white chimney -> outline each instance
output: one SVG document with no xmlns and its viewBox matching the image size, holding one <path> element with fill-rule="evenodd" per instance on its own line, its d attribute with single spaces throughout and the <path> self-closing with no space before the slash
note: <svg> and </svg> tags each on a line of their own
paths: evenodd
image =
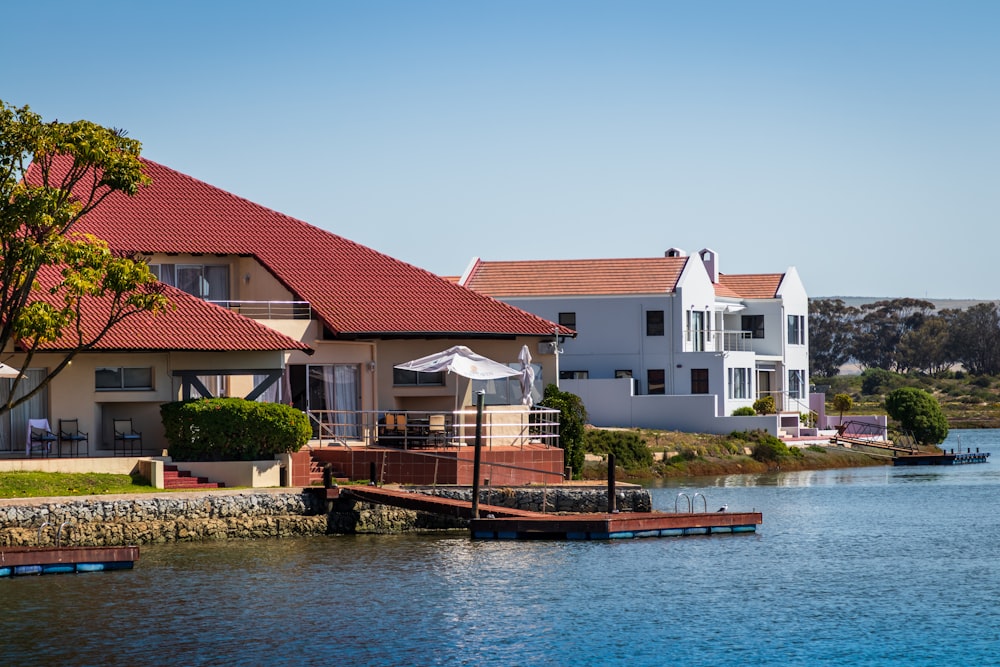
<svg viewBox="0 0 1000 667">
<path fill-rule="evenodd" d="M 679 248 L 673 247 L 665 250 L 664 256 L 668 258 L 687 257 L 687 253 L 683 250 Z"/>
<path fill-rule="evenodd" d="M 714 284 L 719 282 L 719 271 L 717 254 L 712 250 L 707 248 L 701 250 L 699 254 L 712 283 Z"/>
</svg>

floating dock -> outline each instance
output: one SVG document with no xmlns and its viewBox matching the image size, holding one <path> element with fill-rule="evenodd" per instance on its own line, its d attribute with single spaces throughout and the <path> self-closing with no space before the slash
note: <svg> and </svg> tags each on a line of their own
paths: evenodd
<svg viewBox="0 0 1000 667">
<path fill-rule="evenodd" d="M 126 546 L 124 547 L 0 547 L 0 577 L 64 573 L 106 571 L 110 570 L 131 569 L 139 556 L 139 546 Z"/>
<path fill-rule="evenodd" d="M 470 520 L 470 527 L 473 539 L 538 539 L 605 540 L 657 537 L 743 533 L 756 532 L 756 526 L 762 524 L 762 514 L 757 512 L 670 513 L 637 513 L 561 515 L 542 514 L 526 517 L 489 517 Z"/>
<path fill-rule="evenodd" d="M 968 451 L 964 453 L 946 453 L 912 454 L 904 456 L 896 456 L 892 459 L 894 466 L 946 465 L 958 465 L 963 464 L 986 463 L 990 454 L 986 452 L 974 452 Z"/>
</svg>

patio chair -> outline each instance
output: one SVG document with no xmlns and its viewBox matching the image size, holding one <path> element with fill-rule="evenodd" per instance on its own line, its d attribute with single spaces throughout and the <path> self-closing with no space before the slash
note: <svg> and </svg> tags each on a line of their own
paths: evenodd
<svg viewBox="0 0 1000 667">
<path fill-rule="evenodd" d="M 58 438 L 49 428 L 49 424 L 47 419 L 33 419 L 28 422 L 29 430 L 29 436 L 27 450 L 27 454 L 29 458 L 34 450 L 39 450 L 43 456 L 50 456 L 52 444 L 57 442 Z"/>
<path fill-rule="evenodd" d="M 84 455 L 89 456 L 89 434 L 79 430 L 78 419 L 59 419 L 57 454 L 61 457 L 63 445 L 69 445 L 74 456 L 79 456 L 79 444 L 83 443 L 86 451 Z"/>
<path fill-rule="evenodd" d="M 141 455 L 142 449 L 142 436 L 141 432 L 135 431 L 132 424 L 132 419 L 113 419 L 114 435 L 114 452 L 116 456 L 120 444 L 123 456 L 125 455 L 126 448 L 128 448 L 129 455 L 134 455 L 134 449 L 137 444 Z"/>
<path fill-rule="evenodd" d="M 447 443 L 448 439 L 448 431 L 446 421 L 446 416 L 443 414 L 433 414 L 429 416 L 428 435 L 429 441 L 433 444 L 439 444 L 443 445 Z"/>
</svg>

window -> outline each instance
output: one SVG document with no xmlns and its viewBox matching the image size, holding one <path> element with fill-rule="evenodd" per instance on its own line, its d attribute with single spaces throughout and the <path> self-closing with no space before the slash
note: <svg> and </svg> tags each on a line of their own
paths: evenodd
<svg viewBox="0 0 1000 667">
<path fill-rule="evenodd" d="M 393 384 L 397 386 L 443 386 L 445 383 L 445 376 L 444 372 L 426 373 L 395 368 L 393 370 Z"/>
<path fill-rule="evenodd" d="M 804 398 L 804 385 L 805 371 L 803 370 L 789 370 L 788 375 L 788 397 L 794 399 L 800 399 Z"/>
<path fill-rule="evenodd" d="M 705 351 L 705 342 L 706 338 L 705 323 L 705 313 L 702 311 L 695 311 L 693 310 L 688 312 L 689 324 L 689 337 L 692 344 L 691 351 Z"/>
<path fill-rule="evenodd" d="M 749 337 L 755 339 L 761 339 L 765 338 L 764 323 L 764 315 L 743 315 L 741 319 L 741 331 L 749 333 Z"/>
<path fill-rule="evenodd" d="M 708 369 L 691 369 L 691 394 L 709 394 L 709 373 Z"/>
<path fill-rule="evenodd" d="M 559 380 L 589 379 L 589 371 L 562 371 L 562 369 L 559 373 Z"/>
<path fill-rule="evenodd" d="M 787 315 L 787 341 L 789 345 L 805 345 L 805 320 L 804 316 L 798 315 Z"/>
<path fill-rule="evenodd" d="M 751 374 L 752 370 L 748 368 L 728 368 L 728 397 L 732 399 L 745 399 L 752 397 L 751 388 Z"/>
<path fill-rule="evenodd" d="M 560 312 L 558 315 L 558 324 L 561 326 L 576 330 L 576 312 Z"/>
<path fill-rule="evenodd" d="M 633 378 L 633 374 L 632 370 L 616 370 L 614 373 L 614 377 L 617 379 L 626 378 Z"/>
<path fill-rule="evenodd" d="M 229 265 L 163 264 L 151 264 L 149 268 L 158 279 L 162 283 L 176 287 L 189 294 L 211 301 L 226 301 L 230 299 L 229 282 Z"/>
<path fill-rule="evenodd" d="M 648 394 L 653 395 L 661 395 L 665 394 L 665 369 L 647 369 L 647 380 Z"/>
<path fill-rule="evenodd" d="M 95 389 L 103 391 L 142 390 L 153 390 L 153 369 L 149 367 L 132 368 L 128 367 L 98 367 L 95 371 Z"/>
<path fill-rule="evenodd" d="M 664 310 L 646 310 L 646 336 L 664 336 Z"/>
</svg>

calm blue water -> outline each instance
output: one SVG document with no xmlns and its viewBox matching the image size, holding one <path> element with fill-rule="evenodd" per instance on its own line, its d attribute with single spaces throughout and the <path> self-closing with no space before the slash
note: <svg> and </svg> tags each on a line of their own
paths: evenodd
<svg viewBox="0 0 1000 667">
<path fill-rule="evenodd" d="M 0 579 L 0 665 L 31 665 L 977 665 L 1000 664 L 1000 518 L 1000 431 L 955 431 L 948 443 L 992 451 L 992 463 L 957 467 L 878 468 L 711 478 L 653 489 L 655 508 L 672 510 L 678 492 L 706 494 L 710 504 L 763 512 L 764 523 L 756 534 L 601 542 L 471 542 L 464 533 L 441 536 L 368 536 L 145 547 L 135 571 Z"/>
</svg>

